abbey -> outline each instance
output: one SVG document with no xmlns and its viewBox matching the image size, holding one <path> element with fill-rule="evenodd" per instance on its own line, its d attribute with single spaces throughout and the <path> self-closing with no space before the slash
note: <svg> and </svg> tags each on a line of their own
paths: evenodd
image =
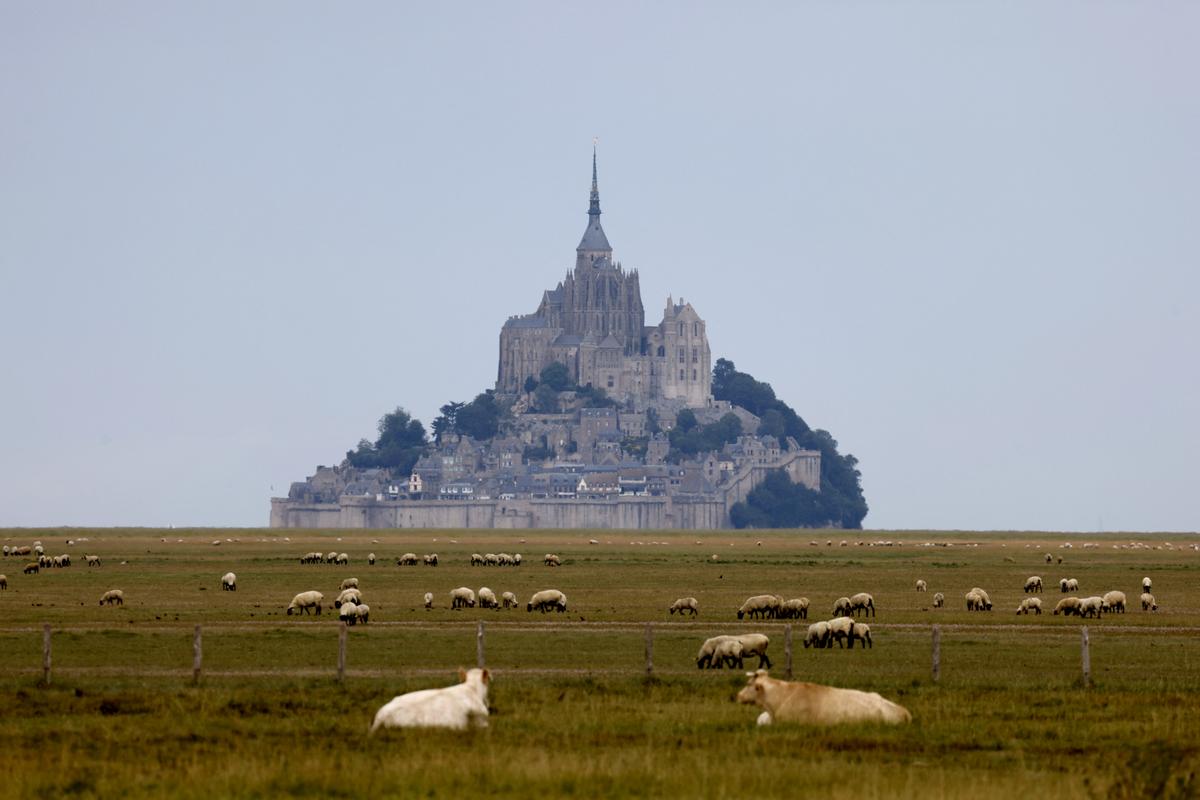
<svg viewBox="0 0 1200 800">
<path fill-rule="evenodd" d="M 690 304 L 668 298 L 660 324 L 646 327 L 637 269 L 626 272 L 613 258 L 613 251 L 602 226 L 595 152 L 587 227 L 577 248 L 574 269 L 553 289 L 545 291 L 535 313 L 510 317 L 501 329 L 497 394 L 513 396 L 525 390 L 526 382 L 554 362 L 565 364 L 574 383 L 601 389 L 631 411 L 651 407 L 704 407 L 711 402 L 711 355 L 704 322 Z"/>
</svg>

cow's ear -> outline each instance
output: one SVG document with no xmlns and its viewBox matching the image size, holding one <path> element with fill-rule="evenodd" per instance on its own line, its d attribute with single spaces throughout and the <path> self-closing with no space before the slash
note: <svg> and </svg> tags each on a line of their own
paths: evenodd
<svg viewBox="0 0 1200 800">
<path fill-rule="evenodd" d="M 484 684 L 488 684 L 490 681 L 490 671 L 485 668 L 482 671 L 482 680 Z"/>
<path fill-rule="evenodd" d="M 467 678 L 467 674 L 465 669 L 460 667 L 458 671 L 459 679 L 460 677 L 460 682 L 465 682 Z"/>
<path fill-rule="evenodd" d="M 747 672 L 746 675 L 749 678 L 753 679 L 758 674 L 755 672 Z"/>
</svg>

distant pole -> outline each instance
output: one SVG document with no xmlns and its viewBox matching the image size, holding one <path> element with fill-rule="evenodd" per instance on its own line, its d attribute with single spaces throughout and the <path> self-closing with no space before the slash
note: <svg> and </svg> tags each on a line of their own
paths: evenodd
<svg viewBox="0 0 1200 800">
<path fill-rule="evenodd" d="M 785 627 L 785 638 L 784 642 L 785 652 L 785 677 L 790 680 L 793 675 L 792 652 L 792 625 L 788 623 Z"/>
<path fill-rule="evenodd" d="M 1082 669 L 1083 684 L 1085 688 L 1090 686 L 1090 660 L 1089 637 L 1088 628 L 1085 626 L 1081 628 Z"/>
<path fill-rule="evenodd" d="M 481 669 L 485 666 L 485 644 L 484 621 L 479 621 L 477 625 L 476 643 L 477 645 L 477 667 Z"/>
<path fill-rule="evenodd" d="M 940 679 L 940 625 L 932 625 L 932 679 L 936 684 Z"/>
<path fill-rule="evenodd" d="M 647 676 L 651 676 L 653 672 L 653 633 L 651 623 L 647 623 L 645 627 L 645 652 L 646 664 L 645 668 Z"/>
<path fill-rule="evenodd" d="M 339 682 L 344 681 L 345 664 L 346 660 L 347 624 L 344 622 L 339 622 L 339 639 L 337 669 L 337 678 Z"/>
<path fill-rule="evenodd" d="M 198 683 L 201 675 L 202 652 L 201 627 L 198 623 L 194 628 L 193 651 L 193 676 L 194 682 Z"/>
<path fill-rule="evenodd" d="M 51 629 L 49 623 L 43 624 L 43 683 L 48 686 L 51 681 Z"/>
</svg>

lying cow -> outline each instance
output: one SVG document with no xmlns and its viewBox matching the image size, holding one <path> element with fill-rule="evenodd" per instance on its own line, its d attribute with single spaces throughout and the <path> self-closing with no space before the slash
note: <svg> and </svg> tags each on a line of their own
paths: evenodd
<svg viewBox="0 0 1200 800">
<path fill-rule="evenodd" d="M 903 707 L 884 698 L 878 694 L 800 682 L 789 682 L 770 678 L 766 670 L 747 673 L 749 682 L 737 695 L 738 702 L 757 705 L 770 715 L 769 720 L 759 719 L 759 725 L 774 722 L 796 722 L 805 724 L 824 725 L 870 721 L 894 724 L 911 722 L 911 714 Z"/>
<path fill-rule="evenodd" d="M 379 709 L 368 732 L 373 733 L 380 728 L 428 727 L 464 730 L 471 726 L 486 727 L 488 714 L 487 698 L 490 675 L 488 669 L 473 669 L 466 671 L 459 669 L 460 683 L 447 688 L 420 690 L 397 696 Z"/>
</svg>

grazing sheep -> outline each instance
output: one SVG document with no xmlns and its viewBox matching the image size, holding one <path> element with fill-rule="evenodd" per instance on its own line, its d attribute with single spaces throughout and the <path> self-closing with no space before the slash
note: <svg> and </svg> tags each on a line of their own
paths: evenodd
<svg viewBox="0 0 1200 800">
<path fill-rule="evenodd" d="M 518 553 L 513 556 L 513 565 L 519 567 L 522 561 L 522 557 L 520 553 Z"/>
<path fill-rule="evenodd" d="M 690 611 L 692 616 L 698 615 L 698 603 L 695 597 L 686 597 L 680 598 L 673 602 L 669 607 L 669 613 L 673 615 L 678 612 L 682 618 L 685 611 Z"/>
<path fill-rule="evenodd" d="M 8 581 L 6 575 L 0 574 L 0 590 L 7 590 L 8 586 Z"/>
<path fill-rule="evenodd" d="M 966 608 L 969 611 L 975 611 L 990 610 L 990 604 L 987 604 L 983 596 L 977 590 L 973 589 L 965 594 Z"/>
<path fill-rule="evenodd" d="M 1053 562 L 1053 557 L 1050 553 L 1046 553 L 1044 557 L 1045 563 L 1050 564 Z"/>
<path fill-rule="evenodd" d="M 1043 583 L 1040 576 L 1030 576 L 1026 581 L 1024 585 L 1024 592 L 1027 593 L 1043 592 Z"/>
<path fill-rule="evenodd" d="M 356 607 L 356 613 L 357 623 L 362 624 L 367 624 L 369 621 L 369 617 L 370 609 L 368 605 L 364 604 L 358 604 Z"/>
<path fill-rule="evenodd" d="M 851 608 L 851 613 L 856 616 L 861 610 L 865 616 L 875 616 L 875 607 L 873 601 L 873 597 L 867 593 L 859 593 L 854 595 L 850 598 Z"/>
<path fill-rule="evenodd" d="M 39 556 L 44 555 L 44 546 L 39 542 L 33 546 L 33 552 Z"/>
<path fill-rule="evenodd" d="M 1140 599 L 1143 611 L 1149 610 L 1152 611 L 1157 611 L 1157 606 L 1154 595 L 1147 592 L 1143 592 L 1140 597 Z"/>
<path fill-rule="evenodd" d="M 124 605 L 124 595 L 122 590 L 114 589 L 106 592 L 100 597 L 99 605 Z"/>
<path fill-rule="evenodd" d="M 852 636 L 854 624 L 852 618 L 843 616 L 841 617 L 836 617 L 828 621 L 830 633 L 830 642 L 828 646 L 832 646 L 832 641 L 837 641 L 840 649 L 844 647 L 843 641 L 852 640 Z"/>
<path fill-rule="evenodd" d="M 1103 607 L 1103 598 L 1099 596 L 1092 596 L 1081 599 L 1078 614 L 1083 617 L 1091 616 L 1097 618 L 1099 617 Z"/>
<path fill-rule="evenodd" d="M 316 615 L 321 615 L 324 598 L 322 594 L 318 591 L 307 591 L 298 594 L 294 597 L 287 609 L 287 615 L 309 613 L 314 610 Z"/>
<path fill-rule="evenodd" d="M 721 637 L 713 647 L 712 660 L 712 667 L 717 668 L 727 667 L 740 669 L 744 668 L 744 648 L 741 642 L 733 637 Z"/>
<path fill-rule="evenodd" d="M 916 582 L 916 592 L 927 592 L 927 585 L 926 581 L 922 579 L 918 579 Z"/>
<path fill-rule="evenodd" d="M 932 604 L 934 608 L 942 608 L 944 605 L 944 595 L 941 591 L 934 594 Z"/>
<path fill-rule="evenodd" d="M 445 728 L 457 730 L 465 730 L 472 726 L 487 727 L 488 708 L 487 699 L 490 674 L 487 669 L 474 669 L 467 671 L 459 669 L 460 683 L 447 688 L 422 690 L 397 696 L 379 709 L 369 730 L 372 734 L 380 728 Z"/>
<path fill-rule="evenodd" d="M 489 587 L 481 587 L 478 593 L 478 600 L 481 608 L 485 608 L 498 609 L 500 606 L 495 594 Z"/>
<path fill-rule="evenodd" d="M 515 608 L 519 607 L 519 602 L 516 596 L 513 592 L 507 591 L 502 593 L 501 600 L 502 598 L 502 606 L 504 609 Z"/>
<path fill-rule="evenodd" d="M 332 564 L 336 562 L 338 558 L 338 552 L 329 552 L 324 558 L 324 562 L 327 563 Z"/>
<path fill-rule="evenodd" d="M 768 618 L 775 618 L 782 604 L 781 600 L 773 595 L 757 595 L 747 599 L 737 611 L 737 619 L 741 620 L 748 615 L 751 619 L 757 617 Z"/>
<path fill-rule="evenodd" d="M 1080 607 L 1082 601 L 1077 597 L 1072 596 L 1061 599 L 1056 605 L 1053 614 L 1058 616 L 1061 612 L 1064 616 L 1081 615 Z"/>
<path fill-rule="evenodd" d="M 527 613 L 536 609 L 543 613 L 556 610 L 561 613 L 566 611 L 567 605 L 567 598 L 561 591 L 551 589 L 539 591 L 533 595 L 527 605 Z"/>
<path fill-rule="evenodd" d="M 485 566 L 498 566 L 500 562 L 499 561 L 499 557 L 494 553 L 484 553 L 484 562 Z"/>
<path fill-rule="evenodd" d="M 459 587 L 451 592 L 451 609 L 458 609 L 464 607 L 474 608 L 476 604 L 476 599 L 474 591 L 467 587 Z"/>
<path fill-rule="evenodd" d="M 851 605 L 849 597 L 841 597 L 836 600 L 833 612 L 833 617 L 851 616 Z"/>
<path fill-rule="evenodd" d="M 334 603 L 335 608 L 340 608 L 343 604 L 350 603 L 358 604 L 362 601 L 360 589 L 355 588 L 347 588 L 340 592 Z"/>
<path fill-rule="evenodd" d="M 221 577 L 221 587 L 223 591 L 236 591 L 236 575 L 232 572 L 228 572 Z"/>
<path fill-rule="evenodd" d="M 782 603 L 779 613 L 779 618 L 790 619 L 807 619 L 810 602 L 807 597 L 788 599 Z"/>
<path fill-rule="evenodd" d="M 341 582 L 338 588 L 339 591 L 343 591 L 350 588 L 359 588 L 359 580 L 356 578 L 347 578 Z"/>
<path fill-rule="evenodd" d="M 24 566 L 23 571 L 24 574 L 38 574 L 40 569 L 40 565 L 36 562 L 29 562 Z"/>
<path fill-rule="evenodd" d="M 1152 583 L 1151 578 L 1147 576 L 1142 578 L 1142 591 L 1146 593 L 1150 592 L 1152 587 Z"/>
<path fill-rule="evenodd" d="M 348 565 L 350 560 L 347 553 L 339 553 L 336 558 L 335 563 L 339 565 Z"/>
<path fill-rule="evenodd" d="M 435 554 L 428 554 L 423 556 L 423 563 L 428 566 L 438 566 L 438 556 L 435 552 Z"/>
<path fill-rule="evenodd" d="M 706 668 L 721 668 L 724 662 L 714 659 L 718 647 L 722 641 L 733 639 L 740 643 L 742 650 L 741 657 L 755 656 L 759 658 L 760 666 L 770 667 L 770 661 L 767 652 L 769 641 L 768 637 L 762 634 L 742 634 L 735 636 L 718 636 L 707 639 L 701 646 L 697 659 L 697 667 L 701 669 Z"/>
<path fill-rule="evenodd" d="M 544 565 L 555 567 L 561 566 L 561 560 L 558 555 L 549 553 L 544 556 Z"/>
<path fill-rule="evenodd" d="M 1060 580 L 1060 590 L 1062 593 L 1066 593 L 1070 591 L 1078 591 L 1079 587 L 1078 580 L 1074 578 L 1064 578 Z"/>
<path fill-rule="evenodd" d="M 1038 615 L 1042 614 L 1042 599 L 1035 597 L 1030 597 L 1023 600 L 1018 607 L 1016 612 L 1018 615 L 1023 614 L 1027 615 L 1032 612 Z"/>
<path fill-rule="evenodd" d="M 809 626 L 804 641 L 804 648 L 814 647 L 820 649 L 828 647 L 831 643 L 831 633 L 829 623 L 824 621 L 819 621 Z"/>
<path fill-rule="evenodd" d="M 32 548 L 28 546 L 16 546 L 11 549 L 9 554 L 12 556 L 28 556 L 32 555 Z"/>
<path fill-rule="evenodd" d="M 1104 594 L 1102 598 L 1102 611 L 1108 613 L 1124 613 L 1126 609 L 1126 595 L 1120 591 L 1111 591 Z"/>
<path fill-rule="evenodd" d="M 873 647 L 873 644 L 869 627 L 866 623 L 854 622 L 852 626 L 848 642 L 849 649 L 853 649 L 853 645 L 856 640 L 862 642 L 862 648 Z"/>
<path fill-rule="evenodd" d="M 367 558 L 368 564 L 372 566 L 376 563 L 376 554 L 373 552 L 369 552 Z"/>
<path fill-rule="evenodd" d="M 757 705 L 765 710 L 772 722 L 791 722 L 820 725 L 862 722 L 879 722 L 889 724 L 910 723 L 911 715 L 907 709 L 874 693 L 801 682 L 790 682 L 770 678 L 766 670 L 760 669 L 753 673 L 748 673 L 749 682 L 737 695 L 739 702 Z"/>
<path fill-rule="evenodd" d="M 339 620 L 350 626 L 354 626 L 357 621 L 357 604 L 352 601 L 347 601 L 340 606 L 339 616 Z"/>
<path fill-rule="evenodd" d="M 99 556 L 95 555 L 85 555 L 85 559 L 87 566 L 92 567 L 101 565 L 101 560 Z"/>
<path fill-rule="evenodd" d="M 471 566 L 480 566 L 484 565 L 484 559 L 482 555 L 477 553 L 473 553 L 470 557 L 470 562 Z"/>
<path fill-rule="evenodd" d="M 424 606 L 427 610 L 432 609 L 433 605 L 434 596 L 432 592 L 426 592 L 424 595 Z"/>
<path fill-rule="evenodd" d="M 8 557 L 10 553 L 10 549 L 9 545 L 3 545 L 2 549 L 3 555 L 4 557 Z"/>
<path fill-rule="evenodd" d="M 396 566 L 414 566 L 418 564 L 418 559 L 415 553 L 406 553 L 396 559 Z"/>
<path fill-rule="evenodd" d="M 506 553 L 499 553 L 497 556 L 497 563 L 501 566 L 511 566 L 515 565 L 515 561 L 511 555 Z"/>
</svg>

